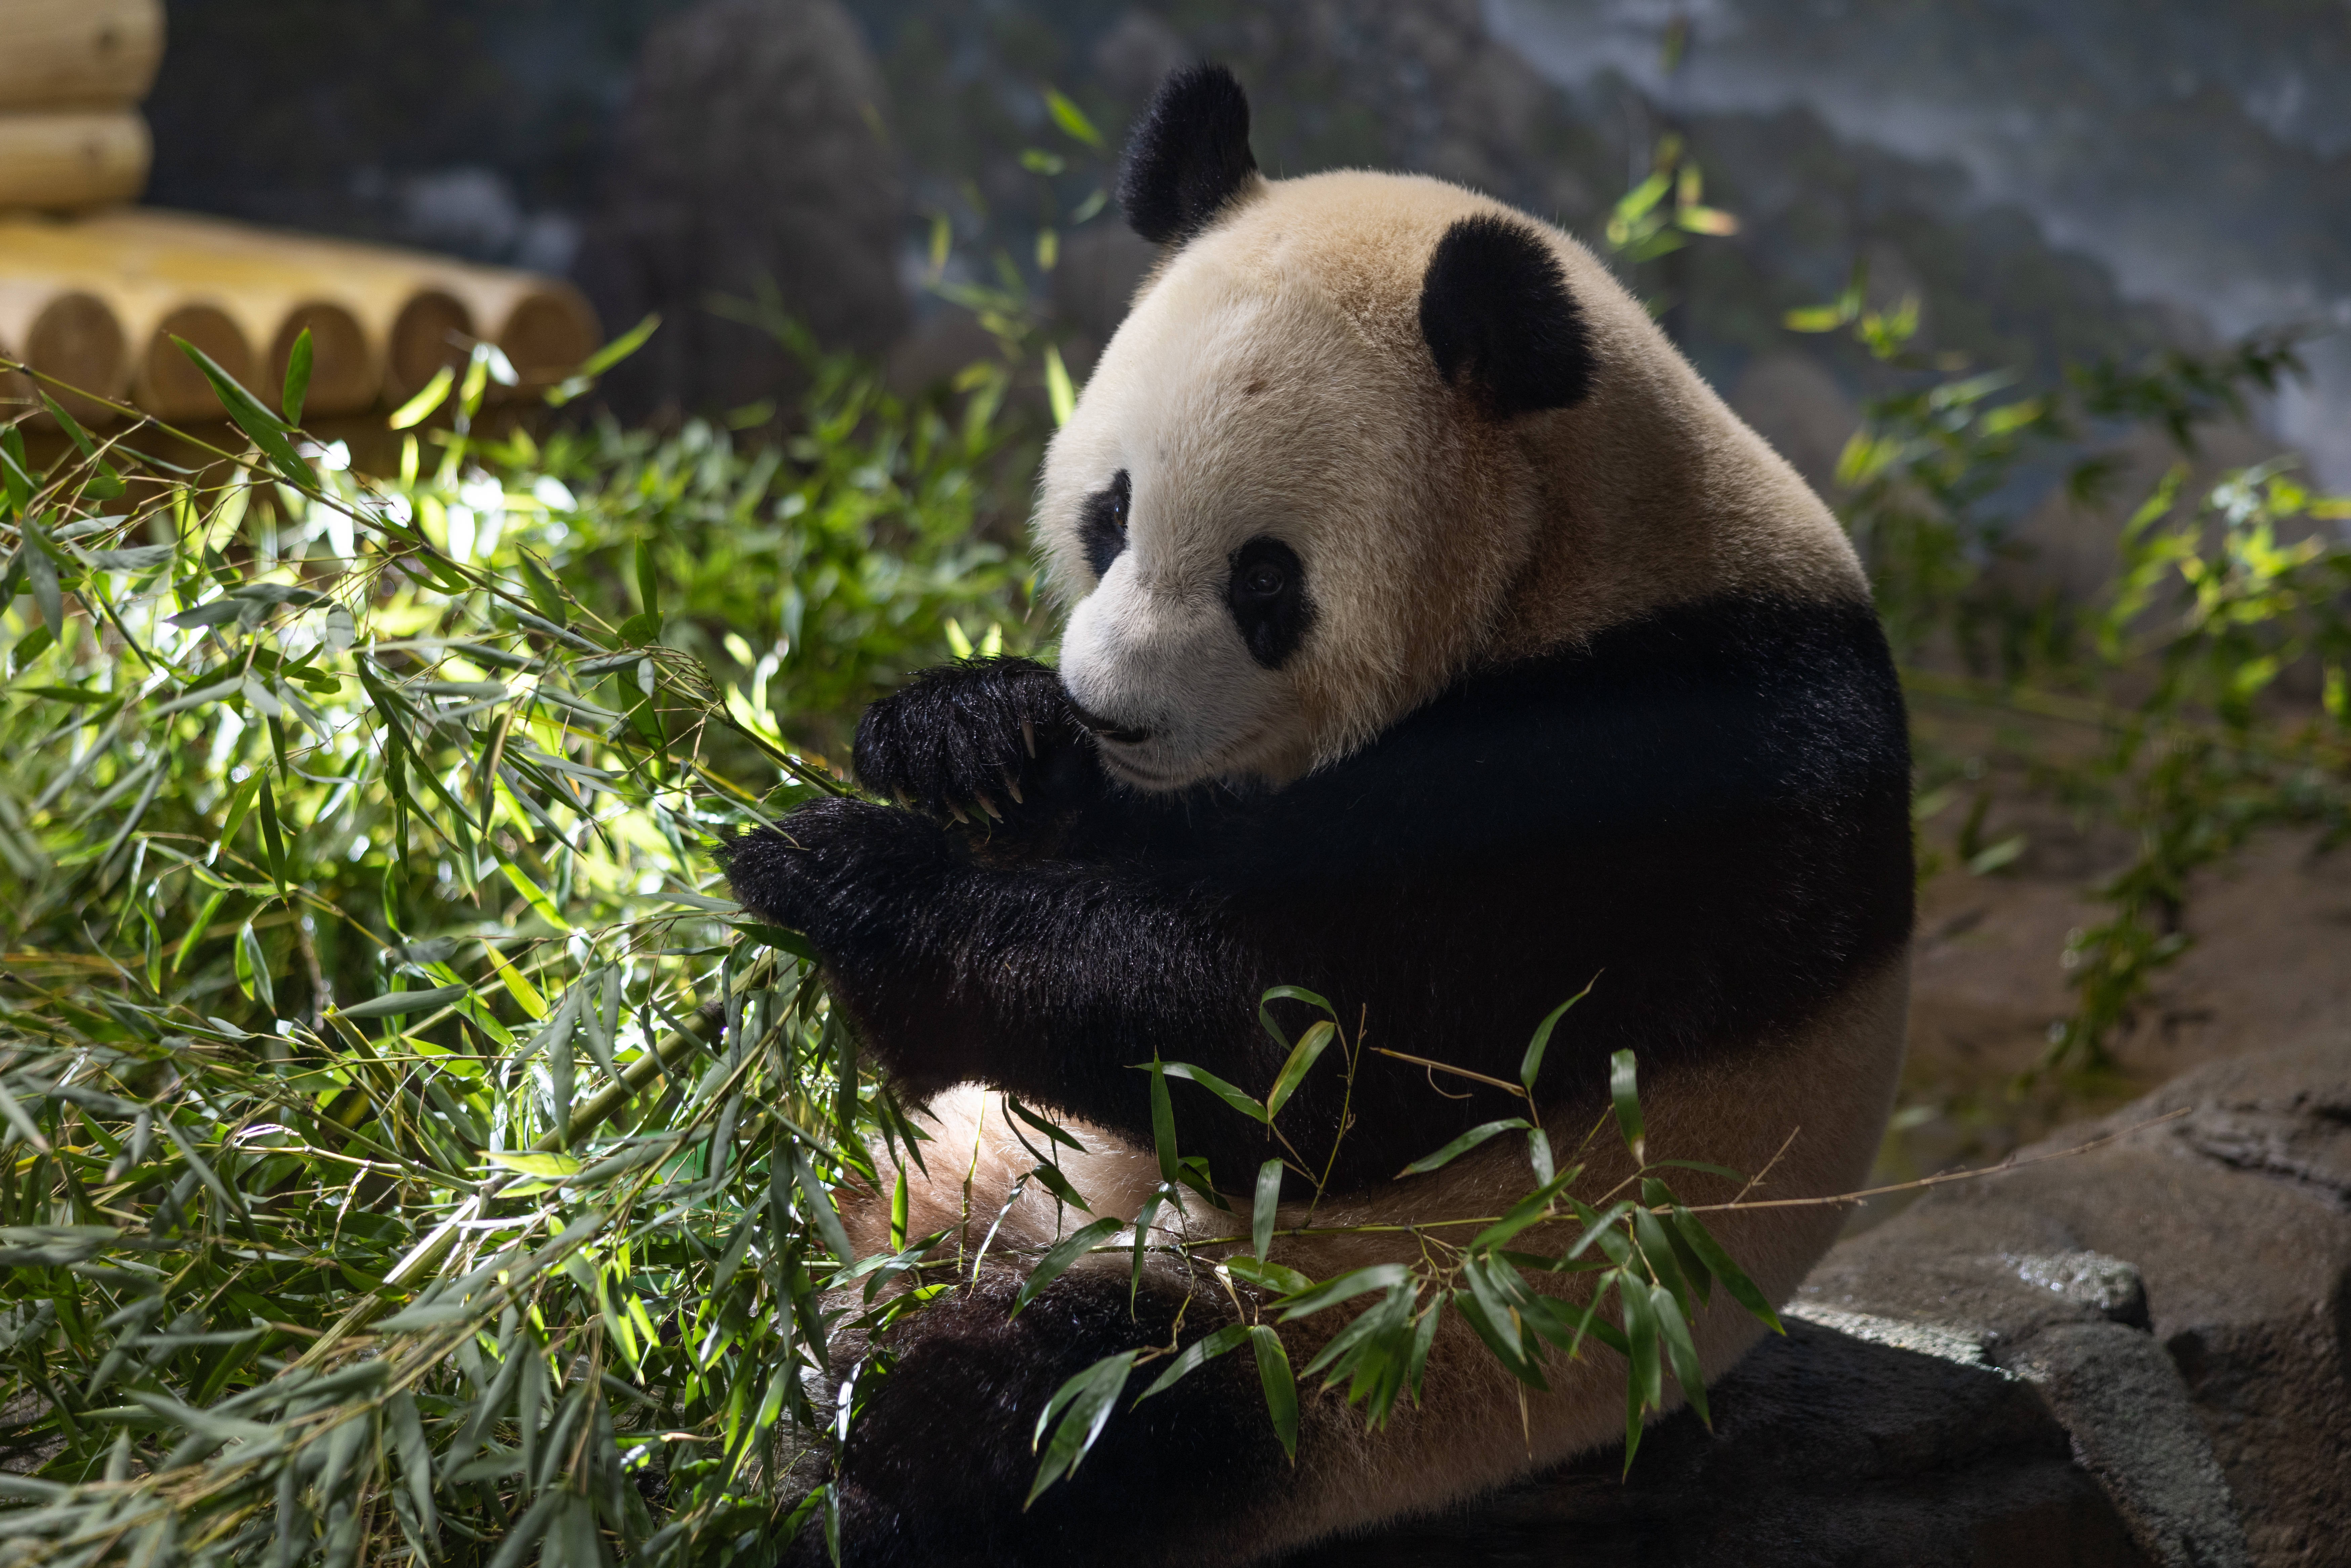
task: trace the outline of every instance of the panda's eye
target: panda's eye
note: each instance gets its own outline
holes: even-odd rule
[[[1279,668],[1301,643],[1313,620],[1313,608],[1306,594],[1306,576],[1303,564],[1292,547],[1269,536],[1249,539],[1229,558],[1228,604],[1239,634],[1252,659],[1266,669]]]
[[[1132,494],[1129,472],[1121,469],[1107,487],[1086,498],[1080,521],[1081,541],[1089,563],[1097,580],[1104,577],[1126,546]]]

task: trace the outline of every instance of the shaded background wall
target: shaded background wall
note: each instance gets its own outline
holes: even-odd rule
[[[1870,371],[1849,348],[1788,334],[1781,312],[1830,296],[1862,257],[1880,299],[1920,294],[1933,350],[2048,377],[2068,358],[2130,352],[2288,321],[2351,321],[2351,10],[2334,0],[2049,0],[2040,5],[1877,0],[1292,0],[1270,5],[1183,0],[1123,9],[1064,0],[172,0],[171,48],[153,100],[156,203],[412,243],[576,275],[615,328],[656,307],[671,319],[661,344],[614,391],[629,413],[737,405],[789,383],[790,364],[763,334],[705,309],[712,292],[749,298],[764,277],[823,339],[935,370],[979,340],[925,285],[931,219],[945,216],[956,238],[947,277],[992,282],[1007,266],[1054,303],[1075,363],[1109,330],[1144,256],[1107,212],[1077,224],[1108,164],[1049,121],[1040,87],[1067,90],[1114,142],[1163,70],[1200,54],[1231,62],[1253,90],[1259,154],[1275,173],[1356,162],[1425,170],[1486,188],[1591,236],[1667,131],[1683,133],[1708,174],[1708,199],[1740,215],[1744,230],[1645,271],[1643,291],[1669,298],[1668,325],[1706,373],[1815,476],[1834,456]],[[2311,346],[2317,379],[2263,414],[2339,485],[2351,485],[2351,352],[2341,331]],[[1039,267],[1038,231],[1061,240],[1050,276]]]

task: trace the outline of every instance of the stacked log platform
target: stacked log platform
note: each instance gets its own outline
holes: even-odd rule
[[[421,253],[266,229],[213,217],[123,207],[62,218],[37,215],[0,218],[0,352],[68,385],[172,422],[218,417],[221,409],[207,382],[172,340],[185,339],[267,402],[275,402],[297,337],[311,332],[314,366],[306,411],[323,416],[360,413],[411,397],[444,366],[462,366],[476,340],[496,345],[516,372],[518,395],[561,381],[598,345],[601,329],[587,300],[564,281]],[[104,406],[86,397],[65,402],[76,418],[105,420]]]

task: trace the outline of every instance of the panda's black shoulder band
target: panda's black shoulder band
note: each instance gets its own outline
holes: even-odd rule
[[[1120,205],[1132,227],[1144,238],[1158,244],[1181,244],[1207,226],[1215,214],[1255,179],[1258,166],[1249,146],[1249,108],[1244,90],[1227,68],[1202,63],[1170,73],[1133,131],[1126,148],[1118,189]]]
[[[1593,375],[1593,356],[1580,306],[1569,291],[1560,263],[1545,241],[1525,224],[1496,215],[1481,215],[1455,222],[1438,243],[1424,277],[1419,311],[1421,328],[1441,377],[1449,383],[1477,392],[1498,417],[1574,405],[1589,394]]]

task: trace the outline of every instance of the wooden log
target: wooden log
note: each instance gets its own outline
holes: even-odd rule
[[[306,324],[313,332],[314,372],[307,413],[360,413],[383,396],[395,402],[408,399],[443,366],[462,366],[477,332],[506,352],[528,392],[569,375],[600,341],[595,314],[577,290],[560,281],[413,252],[256,228],[218,219],[142,209],[114,209],[68,221],[0,221],[0,274],[77,282],[110,300],[117,289],[177,291],[179,302],[206,302],[237,326],[254,354],[236,373],[274,403],[293,340]],[[143,293],[137,309],[120,305],[127,325],[154,303]],[[135,323],[130,329],[135,355],[146,340]]]
[[[351,242],[251,226],[216,218],[139,207],[93,214],[76,225],[91,243],[145,257],[172,256],[265,266],[282,277],[300,280],[308,298],[341,306],[359,324],[371,352],[384,395],[396,403],[413,396],[443,365],[462,366],[475,330],[473,315],[448,286],[452,264],[444,258]]]
[[[111,401],[121,398],[129,378],[129,345],[121,322],[103,300],[85,291],[55,284],[0,278],[0,353],[62,382]],[[113,411],[105,403],[44,382],[38,386],[86,425],[102,425],[113,420]],[[10,417],[20,405],[40,406],[32,378],[14,372],[0,372],[0,394],[11,406],[0,418]],[[44,411],[36,417],[44,424],[54,423]]]
[[[46,277],[82,278],[102,292],[114,282],[144,287],[209,304],[234,320],[241,335],[257,355],[240,374],[265,401],[276,404],[295,340],[306,327],[313,335],[313,369],[306,412],[329,415],[360,413],[375,405],[382,384],[382,360],[355,310],[319,291],[320,279],[306,269],[284,267],[265,248],[245,253],[174,245],[169,235],[112,229],[102,221],[0,224],[0,270],[37,271]]]
[[[149,207],[94,214],[83,222],[89,232],[135,243],[270,256],[277,265],[319,278],[322,291],[350,305],[388,357],[386,393],[396,402],[413,394],[442,365],[459,366],[477,333],[505,351],[527,389],[552,384],[567,376],[602,342],[593,308],[571,284],[539,275],[470,264],[431,254],[258,227]],[[340,294],[324,287],[329,281],[341,285]]]
[[[601,327],[592,307],[576,287],[559,280],[502,269],[465,267],[451,273],[453,290],[467,305],[483,338],[496,344],[507,356],[521,382],[517,393],[527,393],[561,382],[600,346]]]
[[[68,213],[135,199],[145,186],[152,157],[152,143],[145,122],[135,110],[62,110],[0,113],[0,208]]]
[[[162,0],[0,0],[0,110],[127,107],[141,100],[151,88],[163,55],[165,26]]]
[[[131,401],[147,413],[171,423],[225,418],[225,409],[210,382],[173,340],[183,339],[204,351],[235,380],[257,392],[254,352],[250,341],[231,313],[214,302],[183,300],[164,307],[152,319],[152,326],[135,340],[140,345],[132,365]]]

